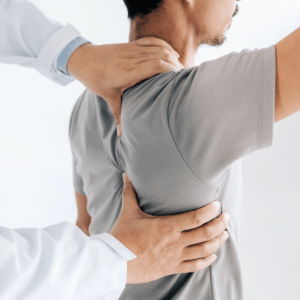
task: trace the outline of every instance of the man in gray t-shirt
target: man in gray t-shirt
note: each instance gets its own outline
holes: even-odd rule
[[[230,238],[217,253],[218,259],[210,268],[193,274],[175,275],[142,285],[128,285],[121,298],[126,300],[151,299],[208,299],[235,300],[242,300],[241,274],[237,244],[238,240],[240,193],[241,188],[240,167],[240,158],[254,151],[271,145],[274,119],[275,75],[275,46],[262,50],[228,55],[215,61],[208,62],[194,68],[185,69],[179,72],[169,72],[145,81],[126,91],[123,97],[122,118],[123,133],[121,139],[117,137],[114,119],[105,101],[87,90],[78,101],[72,116],[70,134],[75,165],[74,180],[76,191],[87,196],[88,202],[88,211],[91,216],[90,233],[109,232],[117,218],[121,208],[122,172],[126,171],[136,190],[142,210],[153,215],[175,214],[193,210],[208,204],[215,199],[221,202],[223,210],[231,214],[231,221],[228,228]]]
[[[228,228],[230,239],[216,252],[218,259],[210,268],[194,273],[174,275],[141,285],[127,285],[120,299],[125,300],[243,300],[242,280],[238,249],[239,217],[241,198],[241,178],[240,159],[255,151],[272,145],[274,117],[274,103],[276,107],[275,121],[284,118],[300,109],[299,81],[294,79],[300,77],[300,60],[296,53],[300,51],[300,30],[276,45],[277,55],[274,46],[260,50],[233,53],[213,61],[206,62],[201,65],[159,75],[140,83],[126,91],[123,96],[122,113],[122,137],[118,139],[114,118],[106,102],[89,91],[85,91],[76,104],[71,118],[70,137],[74,161],[74,183],[77,193],[85,195],[88,202],[87,211],[91,217],[90,234],[109,232],[119,214],[121,206],[122,172],[126,172],[135,187],[142,210],[153,215],[168,215],[194,210],[216,200],[221,201],[222,209],[232,215]],[[197,7],[180,6],[184,1],[152,1],[162,3],[132,17],[135,0],[126,1],[131,3],[129,13],[132,18],[131,39],[144,30],[146,35],[159,35],[168,32],[166,39],[181,55],[180,61],[185,67],[190,65],[193,46],[188,42],[180,48],[177,42],[195,31],[183,30],[175,26],[185,24],[178,21],[178,13],[186,14],[186,22],[195,22],[191,14]],[[213,43],[222,42],[222,36],[218,35],[213,39],[208,39]],[[173,31],[166,30],[171,23]],[[157,34],[150,32],[156,28]]]

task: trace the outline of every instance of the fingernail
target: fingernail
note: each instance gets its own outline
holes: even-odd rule
[[[220,206],[220,202],[218,201],[214,201],[214,204],[216,208],[219,208]]]
[[[225,217],[227,220],[230,219],[230,216],[226,211],[225,216]]]
[[[225,240],[227,240],[229,237],[229,235],[227,231],[226,232],[225,230],[224,235]]]
[[[127,181],[128,177],[126,173],[124,171],[122,175],[123,180],[123,184],[124,183]]]
[[[217,255],[214,254],[214,261],[218,260],[217,259]]]

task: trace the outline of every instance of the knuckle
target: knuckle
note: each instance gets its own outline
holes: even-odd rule
[[[156,59],[154,63],[154,67],[157,69],[161,69],[163,65],[163,61],[160,59]]]
[[[210,253],[210,249],[208,245],[204,244],[203,245],[201,251],[201,257],[207,257]]]
[[[212,237],[212,232],[208,226],[207,226],[203,228],[203,236],[206,241],[210,240]]]
[[[201,225],[201,217],[198,215],[200,214],[194,213],[191,215],[191,222],[193,226],[198,227]]]
[[[168,51],[165,47],[161,46],[159,46],[158,49],[157,48],[159,54],[162,55],[160,54],[164,55],[168,53]]]
[[[163,47],[162,46],[163,52],[163,53],[168,54],[170,54],[169,50],[167,48]]]
[[[172,57],[171,53],[168,52],[164,54],[165,58],[165,60],[169,61],[173,58]]]

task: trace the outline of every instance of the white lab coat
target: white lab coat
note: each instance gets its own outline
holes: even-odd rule
[[[127,270],[127,261],[136,257],[117,240],[108,234],[100,234],[88,238],[80,229],[73,225],[65,222],[42,229],[18,229],[14,230],[0,227],[0,300],[7,300],[70,300],[78,300],[94,298],[104,300],[111,300],[118,299],[126,284]]]
[[[127,261],[136,257],[127,248],[109,234],[102,234],[87,238],[74,224],[62,223],[43,229],[11,229],[0,227],[0,300],[77,300],[94,298],[105,300],[117,300],[125,286],[127,273]],[[0,63],[16,64],[37,69],[41,74],[57,83],[64,85],[72,81],[72,77],[63,74],[57,70],[56,61],[62,50],[74,39],[81,34],[71,25],[64,26],[48,19],[38,8],[28,1],[22,0],[0,0]]]
[[[15,64],[26,67],[34,68],[47,78],[64,86],[74,80],[74,78],[66,75],[57,70],[57,59],[62,50],[75,38],[80,36],[80,32],[69,24],[65,26],[47,18],[34,4],[26,0],[0,0],[0,63]]]

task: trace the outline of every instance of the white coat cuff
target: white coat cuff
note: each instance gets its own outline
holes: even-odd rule
[[[43,46],[39,54],[37,61],[37,65],[38,71],[51,80],[62,85],[66,85],[74,80],[74,78],[70,76],[64,74],[57,69],[57,59],[60,54],[63,50],[71,41],[80,36],[80,32],[75,28],[72,25],[68,24],[53,34],[47,41]]]
[[[115,251],[124,259],[127,261],[128,261],[132,260],[136,258],[136,255],[135,255],[128,249],[118,240],[111,235],[107,233],[102,233],[100,234],[91,236],[90,238],[91,238],[94,240],[100,240],[105,243]]]

